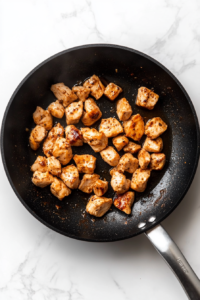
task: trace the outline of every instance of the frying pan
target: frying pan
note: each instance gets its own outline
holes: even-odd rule
[[[48,227],[66,236],[81,240],[95,242],[104,242],[115,241],[130,238],[144,232],[159,253],[163,256],[179,279],[187,294],[190,299],[200,299],[200,285],[199,280],[178,248],[160,224],[177,206],[182,200],[191,185],[198,164],[200,149],[200,134],[197,116],[190,98],[178,80],[162,65],[150,57],[135,50],[120,46],[105,44],[86,45],[70,49],[57,54],[43,62],[27,75],[17,88],[9,102],[4,115],[1,133],[1,149],[4,168],[10,183],[18,198],[31,214]],[[28,145],[28,138],[31,130],[34,126],[32,115],[37,105],[46,109],[55,98],[49,89],[53,83],[62,82],[71,87],[76,84],[80,84],[94,74],[99,75],[105,85],[110,82],[114,82],[123,88],[123,92],[119,97],[126,97],[132,106],[133,114],[140,113],[144,118],[145,122],[152,117],[160,116],[168,125],[168,130],[162,135],[167,161],[163,171],[153,171],[147,187],[144,193],[136,193],[136,199],[130,217],[113,207],[103,218],[96,218],[85,213],[85,207],[89,197],[80,191],[74,190],[71,195],[61,202],[50,193],[49,187],[41,189],[32,184],[30,167],[38,155],[42,155],[42,147],[35,153]],[[137,90],[140,86],[146,86],[159,94],[160,98],[154,110],[148,111],[135,105]],[[109,167],[100,157],[99,153],[95,153],[86,143],[83,147],[73,147],[73,154],[91,154],[97,156],[97,166],[95,172],[110,182]],[[115,104],[104,97],[96,101],[103,114],[103,118],[116,117]],[[105,197],[114,197],[113,192],[110,187]],[[59,121],[62,125],[67,126],[64,117],[61,121],[55,118],[54,123]],[[100,121],[93,127],[98,128]],[[80,123],[78,127],[84,126]]]

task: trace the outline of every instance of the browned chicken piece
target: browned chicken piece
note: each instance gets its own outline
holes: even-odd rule
[[[95,157],[91,155],[74,155],[74,158],[73,158],[77,166],[79,173],[93,174],[96,167],[96,157]]]
[[[159,137],[154,140],[147,137],[143,145],[143,149],[144,149],[149,152],[153,152],[158,153],[162,151],[163,147],[163,141],[161,137]]]
[[[65,138],[59,137],[55,141],[53,149],[53,153],[52,153],[54,157],[55,157],[59,160],[62,165],[64,165],[68,164],[70,160],[71,160],[73,156],[71,147],[68,143]]]
[[[123,194],[116,194],[114,201],[114,205],[120,210],[126,213],[127,214],[131,214],[132,208],[131,210],[135,197],[135,193],[130,191],[127,192]]]
[[[66,186],[67,186],[72,189],[74,189],[78,188],[80,182],[79,177],[79,173],[77,168],[72,164],[73,165],[69,165],[63,168],[62,167],[62,172],[60,176],[61,180],[62,179]]]
[[[121,149],[129,143],[129,142],[128,138],[124,135],[120,135],[118,136],[113,138],[112,141],[114,145],[118,151],[123,150]]]
[[[94,100],[95,99],[89,98],[85,101],[84,106],[85,111],[83,111],[83,116],[81,120],[84,125],[86,126],[90,126],[92,125],[101,118],[102,114],[102,113]]]
[[[33,184],[34,184],[39,187],[43,188],[52,183],[54,178],[53,177],[48,171],[46,172],[35,171],[33,174],[32,180]]]
[[[79,99],[79,100],[84,102],[88,97],[90,93],[90,88],[85,87],[81,86],[75,86],[72,88],[72,92],[73,90],[77,96]]]
[[[88,143],[95,152],[99,152],[106,148],[108,144],[108,139],[104,134],[99,132],[94,128],[81,128],[81,132],[83,136],[84,142]]]
[[[120,121],[124,121],[128,120],[131,116],[132,114],[132,110],[131,106],[126,98],[123,98],[117,101],[117,107],[116,105],[117,111],[116,110],[118,117]]]
[[[140,168],[134,172],[131,182],[131,188],[136,191],[139,192],[144,192],[145,188],[146,190],[147,183],[151,173],[151,171],[147,169],[145,170],[144,170]]]
[[[152,170],[162,170],[164,166],[166,161],[166,157],[164,153],[154,153],[152,154],[151,155],[150,169]]]
[[[93,97],[97,100],[102,97],[103,94],[105,89],[104,85],[103,85],[98,76],[94,75],[93,76],[89,78],[89,79],[84,82],[83,86],[87,88],[90,88],[91,91],[90,92]],[[87,126],[89,126],[88,124]]]
[[[83,102],[81,101],[77,102],[74,102],[70,104],[67,108],[65,108],[66,121],[67,125],[76,124],[78,123],[83,113]]]
[[[31,171],[34,172],[36,171],[45,172],[48,170],[47,165],[47,161],[46,157],[40,156],[38,156],[34,163],[31,167]]]
[[[102,119],[101,122],[99,129],[99,131],[104,133],[108,138],[114,137],[121,133],[123,133],[123,129],[120,123],[117,119],[113,118],[109,118],[105,119]]]
[[[73,125],[68,125],[65,129],[65,133],[67,142],[72,146],[82,146],[83,144],[83,137],[81,131]]]
[[[50,189],[53,195],[59,199],[61,201],[67,196],[71,194],[71,190],[62,182],[63,181],[59,179],[55,177],[54,176],[54,180],[50,187]]]
[[[51,90],[54,94],[55,96],[60,102],[65,107],[67,107],[69,104],[78,99],[77,95],[68,87],[63,84],[65,83],[58,83],[51,86]]]
[[[150,162],[150,155],[146,150],[142,149],[141,149],[138,154],[138,158],[140,167],[142,169],[147,169],[148,166]]]
[[[47,159],[47,164],[49,173],[53,174],[51,175],[59,176],[61,173],[61,166],[60,161],[53,156],[49,157]]]
[[[40,144],[44,138],[45,138],[47,134],[47,130],[43,126],[37,125],[31,132],[29,139],[29,142],[30,146],[33,150],[37,150],[39,148]]]
[[[159,95],[158,95],[149,89],[145,87],[141,87],[138,89],[138,93],[136,101],[136,105],[147,108],[147,109],[152,110],[156,104],[159,98]]]
[[[94,194],[101,197],[102,196],[107,192],[108,188],[108,183],[109,182],[105,181],[98,179],[95,183],[93,188],[93,192],[96,193]]]
[[[148,137],[152,139],[156,139],[158,137],[167,130],[167,124],[159,117],[155,117],[147,122],[145,126],[145,133],[147,136]]]
[[[46,130],[51,130],[51,129],[53,126],[53,119],[49,111],[48,110],[44,110],[44,109],[38,106],[37,105],[35,112],[33,114],[33,119],[36,124],[41,126],[45,127]]]
[[[62,118],[64,116],[64,112],[65,112],[64,108],[62,104],[60,104],[59,100],[55,100],[57,101],[51,103],[48,108],[48,109],[52,116],[56,117],[57,118]]]
[[[51,130],[50,132],[49,130],[48,137],[53,138],[64,137],[64,131],[65,133],[63,126],[59,123],[57,123]]]
[[[138,152],[141,148],[141,145],[137,144],[133,142],[129,142],[123,149],[126,153],[127,152],[134,154]]]
[[[100,154],[103,160],[111,166],[115,167],[119,163],[120,157],[120,156],[113,147],[109,146],[108,147],[100,152]]]
[[[85,174],[83,177],[79,186],[79,190],[81,190],[83,192],[88,193],[92,193],[93,189],[94,186],[96,181],[98,180],[100,176],[97,174]]]
[[[43,144],[43,151],[46,156],[49,157],[53,155],[53,150],[55,142],[58,137],[63,137],[64,135],[64,129],[59,123],[54,126],[48,134],[48,135]]]
[[[128,120],[123,122],[124,130],[126,134],[126,136],[131,138],[136,141],[140,141],[144,133],[144,123],[143,119],[140,114],[136,114],[138,115],[134,115]]]
[[[114,191],[118,193],[118,194],[122,194],[129,190],[131,182],[129,179],[126,179],[126,176],[120,172],[119,171],[115,171],[114,170],[113,175],[111,179],[111,185]]]
[[[117,166],[113,168],[109,171],[109,172],[112,177],[114,173],[115,172],[117,172],[115,171],[119,172],[117,168]]]
[[[124,172],[134,173],[137,168],[138,168],[139,164],[138,159],[134,157],[133,156],[131,153],[127,153],[125,154],[121,157],[117,166],[117,170],[123,173]]]
[[[110,208],[112,204],[112,198],[101,197],[94,195],[93,194],[89,200],[86,207],[86,212],[90,214],[95,216],[96,217],[102,217]]]
[[[112,100],[112,101],[116,99],[119,94],[123,91],[122,88],[113,83],[111,83],[107,85],[105,89],[104,94],[106,96],[111,100]]]

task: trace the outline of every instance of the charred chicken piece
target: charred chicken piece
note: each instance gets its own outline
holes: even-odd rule
[[[92,215],[96,217],[102,217],[110,208],[112,204],[112,198],[98,197],[100,196],[93,195],[90,199],[86,207],[86,212],[87,212]]]
[[[120,210],[126,213],[127,214],[131,214],[131,209],[134,201],[135,195],[135,193],[130,191],[127,192],[123,194],[116,194],[114,201],[114,206],[118,208]]]
[[[94,75],[93,76],[89,78],[89,79],[84,82],[83,86],[90,89],[92,91],[90,92],[93,97],[97,100],[102,97],[103,94],[105,89],[104,85],[103,85],[98,76]],[[85,125],[88,126],[90,125]]]
[[[63,84],[65,83],[58,83],[51,86],[51,90],[54,94],[55,96],[65,108],[66,107],[71,103],[74,102],[78,98],[76,94],[68,87]]]

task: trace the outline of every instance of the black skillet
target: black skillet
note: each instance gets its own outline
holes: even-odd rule
[[[190,98],[178,80],[162,65],[150,57],[135,50],[120,46],[99,44],[101,45],[87,45],[73,48],[57,54],[43,62],[27,75],[17,88],[8,104],[3,120],[1,134],[1,148],[4,167],[11,185],[20,200],[30,213],[48,227],[60,233],[69,237],[86,241],[99,242],[115,241],[130,238],[144,232],[160,253],[168,262],[179,279],[190,299],[200,299],[200,285],[198,279],[179,250],[164,230],[159,224],[174,210],[184,197],[190,186],[195,174],[199,158],[200,135],[197,116]],[[123,88],[123,93],[118,97],[126,97],[132,106],[134,114],[139,113],[143,116],[145,121],[158,115],[169,125],[168,129],[163,135],[164,147],[163,151],[166,155],[167,162],[163,170],[159,172],[154,171],[148,183],[148,187],[144,193],[136,193],[136,199],[130,217],[113,207],[103,218],[96,218],[85,213],[85,207],[89,196],[77,190],[61,202],[50,193],[49,187],[42,189],[35,187],[31,182],[31,175],[30,167],[38,154],[42,154],[41,148],[36,154],[28,145],[28,138],[31,130],[34,126],[32,115],[37,105],[46,108],[55,98],[49,89],[52,83],[63,82],[70,87],[76,84],[80,84],[93,74],[99,75],[105,85],[110,82],[114,82]],[[135,105],[137,90],[140,86],[146,86],[159,94],[160,98],[154,110],[148,111]],[[95,172],[110,181],[109,166],[87,144],[82,147],[73,147],[73,154],[91,154],[97,156],[97,167]],[[116,117],[115,103],[103,97],[97,102],[103,114],[103,118]],[[66,126],[65,118],[61,120],[55,119],[54,121]],[[111,187],[105,196],[114,197]],[[94,127],[98,128],[100,121]],[[78,127],[84,126],[80,123]]]

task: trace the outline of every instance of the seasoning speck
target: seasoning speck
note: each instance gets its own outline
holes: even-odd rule
[[[118,69],[115,69],[115,72],[118,73]]]
[[[27,132],[29,132],[29,129],[27,128],[24,130]]]

